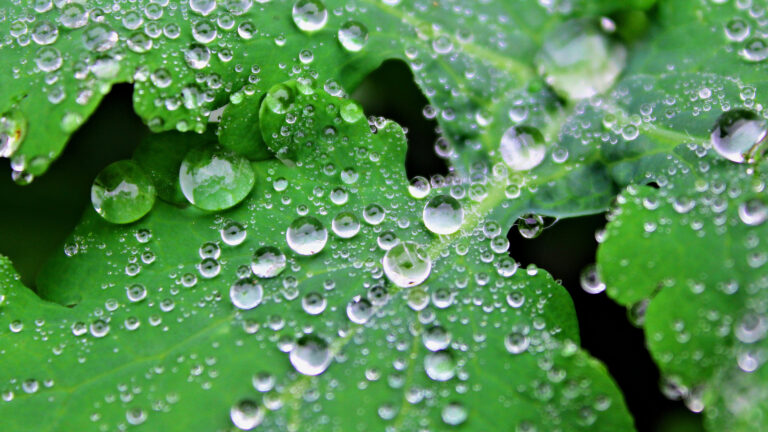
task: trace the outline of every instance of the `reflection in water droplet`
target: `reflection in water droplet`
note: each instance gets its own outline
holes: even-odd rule
[[[247,159],[236,153],[209,147],[192,149],[185,157],[181,165],[179,178],[182,191],[186,199],[198,208],[211,211],[227,209],[239,203],[249,194],[255,183],[255,176],[250,163]]]
[[[506,130],[500,141],[499,151],[505,163],[514,171],[523,171],[532,169],[539,165],[544,159],[546,155],[546,148],[544,138],[537,128],[526,126],[513,126]]]
[[[257,277],[264,278],[272,278],[280,274],[286,268],[286,257],[278,248],[271,246],[264,246],[257,250],[254,254],[251,261],[251,267],[252,271]]]
[[[456,364],[452,355],[447,351],[429,352],[424,359],[424,366],[426,374],[432,379],[436,381],[447,381],[454,377],[456,372]]]
[[[239,245],[246,239],[247,233],[244,227],[239,222],[229,221],[220,231],[221,238],[224,243],[230,246],[235,246]]]
[[[451,234],[459,230],[463,221],[464,213],[462,206],[456,199],[448,195],[438,195],[429,200],[425,206],[423,212],[423,221],[426,227],[431,231],[437,234],[446,235]]]
[[[231,408],[230,413],[231,420],[234,426],[241,430],[247,431],[255,428],[261,424],[264,418],[265,414],[264,410],[256,402],[249,400],[242,400]]]
[[[313,255],[319,253],[325,247],[328,237],[328,233],[322,223],[313,217],[306,216],[298,218],[291,223],[286,232],[286,239],[289,246],[293,251],[301,255]]]
[[[452,402],[443,407],[441,414],[441,418],[446,424],[454,426],[463,423],[468,418],[468,413],[465,407],[461,404],[457,402]]]
[[[352,238],[360,231],[360,222],[354,214],[350,212],[342,212],[335,216],[332,222],[332,231],[338,236],[342,238]]]
[[[530,339],[520,331],[512,331],[505,337],[504,344],[507,351],[512,354],[519,354],[525,351],[529,347],[530,343]]]
[[[317,336],[311,335],[306,335],[299,339],[294,346],[289,355],[290,362],[299,373],[312,376],[322,374],[328,367],[332,361],[332,357],[327,342]]]
[[[718,119],[711,135],[711,142],[714,149],[723,157],[737,163],[749,162],[760,153],[759,149],[763,144],[768,133],[768,122],[753,111],[738,109],[723,113]]]
[[[389,249],[386,253],[382,261],[385,274],[391,282],[400,287],[411,287],[420,284],[426,280],[430,273],[432,264],[431,260],[424,250],[417,244],[413,242],[400,242]]]
[[[338,39],[344,49],[351,52],[357,52],[363,49],[367,42],[368,36],[368,30],[364,25],[356,21],[348,21],[340,27],[338,34]]]
[[[585,268],[582,272],[580,278],[580,283],[583,290],[590,294],[598,294],[605,291],[606,287],[605,283],[600,278],[596,265],[592,264]]]
[[[253,309],[261,303],[263,298],[263,288],[257,281],[251,278],[242,278],[235,282],[230,289],[230,298],[234,306],[240,309]]]
[[[156,191],[152,183],[141,167],[133,161],[124,160],[111,164],[101,171],[94,181],[91,190],[91,201],[96,212],[106,220],[113,223],[122,224],[133,222],[141,218],[151,210],[155,201]]]
[[[306,32],[314,32],[320,30],[326,25],[328,17],[327,9],[321,0],[298,0],[294,5],[292,11],[292,17],[294,22],[299,29]]]
[[[742,203],[739,205],[738,210],[739,217],[743,223],[753,226],[761,225],[768,217],[768,205],[760,199],[755,198]]]
[[[366,299],[360,296],[355,296],[348,304],[346,310],[348,318],[354,323],[359,324],[365,324],[373,314],[374,310],[372,304]]]

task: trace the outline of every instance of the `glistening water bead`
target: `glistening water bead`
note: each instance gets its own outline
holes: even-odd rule
[[[753,111],[740,109],[736,109],[722,114],[717,120],[711,134],[711,143],[716,152],[726,159],[738,163],[748,162],[759,156],[768,131],[768,122]]]
[[[322,29],[328,21],[328,13],[325,6],[321,0],[298,0],[294,5],[292,9],[292,17],[294,22],[299,29],[305,32],[314,32]]]
[[[265,416],[265,412],[263,408],[255,402],[250,400],[242,400],[231,408],[230,413],[231,420],[234,426],[241,430],[247,431],[255,428],[261,424]]]
[[[156,194],[155,188],[146,174],[135,162],[125,160],[113,163],[100,172],[94,181],[91,190],[91,201],[96,212],[109,222],[120,224],[131,223],[141,218],[149,212],[154,205]]]
[[[320,338],[314,335],[306,335],[298,340],[289,355],[289,360],[296,370],[298,372],[305,375],[313,376],[322,374],[330,365],[332,358],[327,342]]]
[[[211,147],[204,147],[191,150],[185,157],[180,167],[179,178],[182,191],[187,200],[198,208],[211,211],[227,209],[239,203],[249,194],[255,183],[255,176],[250,163],[246,158],[233,152]]]
[[[317,254],[325,247],[328,237],[328,233],[322,223],[313,217],[306,216],[298,218],[291,223],[286,232],[286,239],[287,243],[292,250],[298,254],[307,256]]]
[[[258,249],[254,254],[251,260],[251,270],[258,278],[273,278],[280,274],[286,267],[286,257],[278,248],[271,246],[265,246]]]
[[[541,133],[538,129],[527,126],[513,126],[506,130],[501,139],[499,149],[502,158],[507,165],[514,171],[524,171],[532,169],[539,165],[544,160],[546,153],[545,141]]]
[[[448,195],[438,195],[429,200],[426,204],[423,210],[423,222],[428,229],[436,234],[447,235],[454,233],[459,230],[463,221],[464,213],[462,206],[456,199]]]
[[[389,249],[386,253],[382,261],[384,272],[391,282],[400,287],[410,287],[418,285],[425,281],[431,272],[432,261],[422,247],[413,242],[401,242]]]

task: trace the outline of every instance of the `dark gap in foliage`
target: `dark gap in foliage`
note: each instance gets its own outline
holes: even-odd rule
[[[532,263],[546,270],[564,285],[572,297],[579,322],[582,346],[594,356],[604,362],[623,393],[628,407],[635,420],[638,432],[652,432],[667,431],[671,424],[685,423],[693,430],[701,430],[700,416],[690,413],[681,402],[668,400],[659,390],[659,371],[646,348],[642,330],[631,325],[627,318],[626,309],[615,303],[603,293],[595,295],[589,294],[581,289],[579,280],[582,269],[595,261],[597,246],[594,233],[605,225],[605,215],[595,215],[584,217],[563,219],[543,231],[539,237],[525,240],[514,225],[508,234],[511,256],[522,264],[523,268]]]
[[[409,178],[419,175],[427,178],[436,174],[448,174],[446,162],[437,156],[434,150],[434,144],[438,137],[436,132],[437,124],[436,120],[428,120],[422,113],[424,107],[429,103],[415,83],[413,75],[405,63],[399,60],[388,60],[365,78],[352,95],[352,98],[361,103],[367,115],[381,116],[395,121],[407,130],[408,146],[406,157],[406,172]]]
[[[34,286],[36,275],[47,258],[54,253],[61,253],[64,240],[71,233],[85,211],[92,211],[90,200],[90,187],[95,176],[107,165],[118,160],[130,158],[139,141],[149,133],[147,128],[133,111],[132,100],[133,87],[127,84],[115,85],[86,123],[73,135],[63,153],[51,166],[48,171],[28,186],[18,186],[11,179],[11,170],[8,164],[0,166],[0,195],[4,203],[0,218],[0,253],[10,258],[27,286]]]

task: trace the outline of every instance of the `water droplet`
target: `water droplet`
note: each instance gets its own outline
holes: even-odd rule
[[[311,315],[317,315],[323,312],[327,306],[327,302],[326,298],[322,295],[318,293],[314,292],[310,292],[302,298],[302,307],[305,312]]]
[[[400,242],[389,249],[386,253],[382,261],[385,274],[391,282],[400,287],[411,287],[420,284],[426,280],[430,273],[432,264],[431,260],[422,247],[413,242]]]
[[[295,98],[293,89],[283,84],[277,84],[269,89],[263,103],[273,112],[277,114],[285,114],[290,110],[294,102]]]
[[[588,98],[608,90],[624,68],[626,57],[625,48],[602,33],[591,21],[581,20],[575,20],[566,22],[555,28],[546,35],[543,45],[535,60],[540,73],[544,75],[547,83],[563,96],[571,100]]]
[[[425,197],[430,193],[431,189],[431,185],[429,181],[425,177],[421,176],[417,176],[412,178],[408,187],[408,190],[411,196],[417,199],[421,199]]]
[[[155,201],[156,191],[149,178],[140,166],[134,162],[125,160],[113,163],[100,172],[94,181],[91,190],[91,200],[95,211],[106,220],[113,223],[122,224],[133,222],[141,218],[149,212],[153,206]]]
[[[293,251],[301,255],[313,255],[318,253],[323,250],[327,242],[328,236],[328,232],[319,220],[313,217],[305,216],[298,218],[291,223],[286,232],[286,239],[289,246]]]
[[[454,377],[456,372],[456,364],[452,355],[447,351],[429,352],[424,359],[424,366],[426,374],[432,379],[436,381],[447,381]]]
[[[252,271],[257,277],[264,278],[273,278],[280,274],[286,267],[286,257],[278,248],[271,246],[264,246],[257,250],[254,254],[251,261],[251,267]]]
[[[525,351],[529,347],[530,343],[530,339],[524,334],[520,331],[512,331],[505,337],[504,342],[505,347],[508,352],[512,354],[519,354]]]
[[[598,294],[605,291],[606,287],[605,283],[601,280],[597,269],[596,265],[592,264],[584,269],[581,274],[580,278],[580,282],[582,289],[586,292],[590,294]]]
[[[352,238],[360,231],[360,222],[354,214],[350,212],[342,212],[335,216],[332,222],[332,231],[338,236],[342,238]]]
[[[364,25],[356,21],[348,21],[340,27],[338,34],[338,39],[344,49],[351,52],[357,52],[363,49],[367,42],[368,38],[368,30]]]
[[[140,408],[129,409],[126,413],[126,420],[129,424],[134,425],[139,425],[145,422],[147,418],[147,412]]]
[[[86,49],[95,52],[104,52],[114,47],[118,40],[118,34],[112,29],[105,24],[95,23],[88,27],[82,34],[82,41]]]
[[[441,418],[446,424],[454,426],[465,422],[468,416],[468,413],[465,407],[459,403],[455,402],[452,402],[443,407],[441,414]]]
[[[134,284],[126,287],[126,291],[127,297],[131,302],[138,302],[144,299],[147,295],[147,291],[144,285],[138,284]]]
[[[332,357],[327,342],[317,336],[311,335],[307,335],[300,338],[294,346],[289,355],[289,359],[291,363],[298,372],[305,375],[314,376],[321,374],[326,370],[332,361]]]
[[[63,62],[61,54],[58,49],[51,47],[42,47],[37,53],[35,60],[36,64],[41,71],[48,72],[52,72],[58,70],[61,66]]]
[[[239,222],[230,221],[220,230],[220,234],[223,242],[230,246],[236,246],[241,244],[246,238],[247,232],[243,226]]]
[[[360,296],[355,296],[348,304],[346,310],[348,318],[354,323],[359,324],[365,324],[370,319],[374,312],[372,304],[366,299]]]
[[[246,158],[233,152],[205,147],[191,150],[185,157],[181,165],[179,177],[182,191],[187,200],[198,208],[211,211],[227,209],[239,203],[249,194],[255,183],[255,176],[250,163]]]
[[[99,319],[92,322],[89,327],[91,335],[97,338],[101,338],[105,336],[109,333],[110,327],[108,323],[103,320]]]
[[[754,37],[746,40],[744,47],[740,52],[741,56],[747,60],[753,62],[759,62],[768,58],[768,43],[765,39]]]
[[[326,8],[322,1],[318,0],[298,0],[294,5],[292,11],[292,17],[294,22],[299,29],[306,32],[314,32],[320,30],[326,25],[328,17],[328,13]]]
[[[511,126],[504,134],[501,139],[499,150],[504,161],[510,168],[516,171],[523,171],[532,169],[539,165],[544,159],[546,155],[546,148],[544,138],[537,128],[526,126]]]
[[[544,230],[544,220],[542,216],[533,214],[526,214],[528,215],[523,215],[517,220],[516,224],[521,235],[522,236],[527,239],[531,239],[537,237]]]
[[[240,309],[244,309],[246,310],[253,309],[261,303],[263,298],[263,288],[257,281],[251,278],[241,278],[232,285],[230,289],[230,297],[233,305]]]
[[[27,126],[27,120],[20,111],[13,109],[0,115],[0,157],[5,158],[9,158],[15,153],[26,136]]]
[[[431,351],[438,351],[443,350],[448,347],[452,338],[451,333],[447,331],[441,326],[436,325],[430,327],[424,332],[423,337],[424,346]]]
[[[247,431],[255,428],[261,424],[264,418],[265,414],[264,410],[256,402],[249,400],[242,400],[230,409],[230,417],[234,426],[241,430]]]
[[[711,135],[711,143],[717,153],[729,160],[739,163],[748,162],[758,155],[759,151],[768,133],[768,122],[752,111],[738,109],[723,113],[718,119]]]
[[[748,225],[753,226],[761,225],[768,217],[768,205],[760,199],[755,198],[742,203],[738,206],[738,215],[742,222]]]
[[[456,199],[448,195],[438,195],[429,200],[425,206],[423,212],[423,221],[426,227],[431,231],[437,234],[446,235],[454,233],[459,230],[463,221],[464,213],[462,206]]]
[[[738,18],[735,18],[727,22],[725,26],[725,31],[726,37],[730,40],[734,42],[740,42],[746,39],[750,32],[750,27],[748,23],[743,20]]]
[[[363,214],[364,219],[368,224],[373,225],[379,225],[384,219],[386,214],[383,208],[376,204],[371,204],[364,209]]]
[[[253,386],[257,391],[262,392],[267,392],[271,391],[274,387],[276,382],[275,376],[267,372],[260,372],[262,373],[255,374],[252,378],[252,382]]]
[[[189,6],[192,11],[204,16],[208,15],[216,9],[217,4],[216,0],[189,0]]]

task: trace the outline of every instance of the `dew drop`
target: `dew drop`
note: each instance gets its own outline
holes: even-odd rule
[[[191,150],[185,157],[180,168],[179,178],[182,191],[186,199],[198,208],[211,211],[227,209],[239,203],[249,194],[255,183],[255,176],[250,163],[247,159],[237,153],[205,147]]]
[[[318,253],[323,250],[327,242],[328,236],[328,232],[319,220],[313,217],[305,216],[296,219],[291,223],[286,232],[286,240],[290,248],[295,252],[301,255],[313,255]]]
[[[340,27],[338,34],[338,38],[343,48],[350,52],[357,52],[363,49],[367,42],[368,38],[368,30],[364,25],[356,21],[348,21]]]
[[[430,273],[432,264],[431,260],[422,247],[413,242],[400,242],[389,249],[386,253],[382,261],[385,274],[391,282],[400,287],[410,287],[418,285],[425,281]]]
[[[456,199],[448,195],[438,195],[429,200],[425,206],[423,212],[423,221],[426,227],[431,231],[437,234],[446,235],[454,233],[459,230],[463,221],[464,213],[462,206]]]
[[[292,11],[292,17],[294,22],[299,29],[305,32],[314,32],[320,30],[326,25],[328,17],[327,9],[321,0],[298,0],[294,5]]]
[[[360,223],[357,217],[352,212],[342,212],[335,216],[332,222],[332,231],[338,236],[345,239],[354,237],[360,231]]]
[[[424,368],[426,373],[432,380],[439,381],[447,381],[454,377],[456,372],[456,364],[454,359],[450,352],[442,350],[444,351],[431,352],[426,355],[424,359]]]
[[[431,185],[429,181],[425,177],[421,176],[416,176],[410,180],[410,183],[408,187],[409,194],[413,197],[417,199],[421,199],[426,197],[430,193],[431,189]]]
[[[247,310],[255,308],[262,302],[263,296],[263,288],[258,282],[252,278],[241,278],[232,285],[230,289],[230,298],[234,306],[238,308]]]
[[[230,246],[235,246],[239,245],[246,239],[247,233],[243,225],[239,223],[234,221],[230,221],[220,230],[220,234],[223,242]]]
[[[251,270],[258,278],[273,278],[280,274],[286,267],[286,257],[278,248],[271,246],[264,246],[257,250],[254,254],[251,261]]]
[[[467,420],[468,414],[467,409],[461,404],[456,402],[452,402],[443,407],[441,413],[441,417],[444,422],[449,425],[454,426],[461,424]]]
[[[622,45],[610,39],[588,20],[573,20],[561,24],[546,35],[541,49],[535,59],[539,72],[543,74],[547,83],[563,96],[571,100],[588,98],[608,90],[624,68],[626,57],[626,50]]]
[[[363,217],[366,222],[371,225],[379,225],[384,219],[386,214],[383,208],[376,204],[371,204],[366,207],[363,212]]]
[[[249,400],[243,400],[234,405],[230,410],[230,417],[234,426],[241,430],[247,431],[255,428],[261,424],[265,416],[265,411],[256,402]]]
[[[365,324],[370,319],[374,312],[372,304],[366,299],[360,296],[356,296],[347,304],[346,312],[348,317],[353,323],[360,324]]]
[[[310,292],[302,298],[302,309],[307,313],[311,315],[317,315],[323,312],[327,306],[327,302],[326,298],[322,295],[318,293],[314,292]]]
[[[590,294],[598,294],[606,290],[606,286],[600,277],[596,265],[592,264],[583,270],[580,277],[580,285],[584,291]]]
[[[530,339],[520,331],[513,331],[508,333],[504,340],[504,344],[507,351],[512,354],[519,354],[527,350],[530,344]]]
[[[768,217],[768,205],[760,199],[755,198],[742,203],[738,206],[738,215],[742,222],[748,225],[753,226],[761,225]]]
[[[759,149],[762,145],[768,133],[768,122],[752,111],[739,109],[723,113],[718,119],[711,135],[711,143],[716,152],[725,158],[737,163],[749,162],[758,155]]]
[[[544,159],[546,155],[546,148],[544,138],[538,129],[527,126],[511,126],[504,134],[501,139],[499,150],[504,161],[513,171],[524,171],[532,169],[539,165]]]
[[[307,335],[300,338],[294,346],[289,355],[289,360],[296,370],[298,372],[305,375],[314,376],[322,374],[328,367],[332,360],[331,352],[326,341],[314,335]]]
[[[131,223],[141,218],[149,212],[154,205],[156,194],[156,190],[149,178],[140,166],[134,162],[125,160],[112,163],[99,173],[95,179],[91,189],[91,200],[94,208],[101,217],[110,222],[118,224]]]

